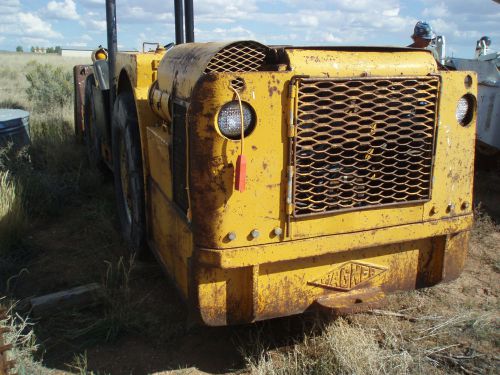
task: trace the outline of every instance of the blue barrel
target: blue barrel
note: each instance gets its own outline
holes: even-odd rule
[[[0,147],[5,147],[8,143],[12,142],[14,148],[18,149],[30,143],[29,122],[29,112],[17,109],[0,109]]]

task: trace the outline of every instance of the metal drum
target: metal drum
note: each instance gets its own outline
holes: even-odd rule
[[[30,143],[29,124],[29,112],[17,109],[0,109],[0,147],[6,147],[8,143],[13,143],[13,148],[20,148]]]

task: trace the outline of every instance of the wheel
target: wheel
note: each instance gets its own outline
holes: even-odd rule
[[[144,197],[144,186],[141,149],[138,122],[134,99],[132,93],[124,92],[117,96],[113,110],[112,123],[112,144],[113,166],[117,210],[123,236],[127,242],[132,253],[138,256],[144,255],[146,248],[145,208]]]
[[[94,75],[92,74],[86,78],[85,93],[84,120],[84,139],[87,150],[87,155],[90,165],[102,170],[106,169],[105,166],[101,151],[101,139],[98,128],[96,124],[94,105],[92,90],[95,85]]]

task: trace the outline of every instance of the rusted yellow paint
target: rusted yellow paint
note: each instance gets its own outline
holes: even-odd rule
[[[378,76],[423,75],[437,72],[437,65],[431,53],[419,51],[394,52],[390,51],[372,51],[369,49],[357,51],[314,51],[299,48],[288,51],[288,55],[290,59],[290,64],[294,70],[294,75],[306,75],[314,77],[345,77]]]
[[[282,260],[291,260],[341,252],[347,249],[353,250],[365,247],[367,243],[378,245],[404,242],[408,239],[418,239],[442,236],[451,233],[466,231],[472,226],[473,220],[472,214],[439,220],[392,226],[375,230],[370,229],[365,231],[351,232],[318,237],[312,243],[310,239],[303,239],[284,242],[271,246],[265,245],[228,249],[222,251],[210,249],[199,248],[199,259],[206,264],[222,268],[235,268],[274,262],[278,262]],[[252,257],[244,256],[251,252]]]
[[[454,115],[458,99],[467,92],[476,95],[476,83],[467,89],[463,82],[468,72],[442,72],[428,52],[371,50],[345,51],[298,49],[287,50],[290,68],[271,72],[262,72],[203,74],[204,67],[221,45],[192,44],[173,48],[160,63],[162,55],[146,54],[120,55],[117,73],[125,72],[132,83],[138,113],[143,151],[149,235],[153,249],[192,307],[206,324],[221,325],[253,321],[303,312],[316,304],[341,310],[376,300],[390,292],[432,285],[458,276],[465,258],[469,230],[472,224],[472,190],[475,120],[467,128],[458,124]],[[286,197],[289,148],[289,114],[294,111],[290,81],[297,75],[316,77],[367,77],[426,76],[430,74],[441,76],[432,193],[430,202],[330,214],[292,220],[288,226]],[[192,219],[181,214],[173,202],[171,159],[172,131],[169,119],[157,117],[148,103],[148,92],[157,76],[160,90],[177,93],[176,99],[188,106],[189,185]],[[246,81],[240,98],[254,108],[257,118],[255,130],[245,140],[244,153],[247,159],[247,188],[243,193],[234,190],[234,168],[242,144],[222,137],[216,123],[219,110],[226,103],[235,99],[229,83],[237,77]],[[249,234],[257,228],[261,235],[254,239]],[[228,232],[236,232],[236,239],[229,241]],[[175,67],[180,60],[189,65]],[[280,228],[284,234],[276,235],[275,228]]]

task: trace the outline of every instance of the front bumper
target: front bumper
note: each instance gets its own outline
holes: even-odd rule
[[[474,217],[470,214],[445,219],[358,232],[256,246],[221,250],[197,249],[194,260],[192,297],[194,307],[205,324],[214,326],[243,323],[301,313],[318,304],[343,311],[380,298],[391,292],[425,287],[457,278],[463,267],[468,246],[469,231]]]

